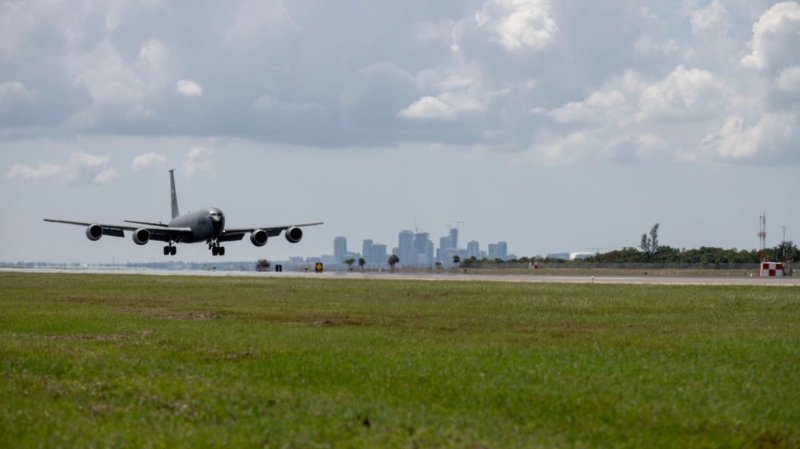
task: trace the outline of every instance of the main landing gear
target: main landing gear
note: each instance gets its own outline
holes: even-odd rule
[[[177,252],[177,249],[175,245],[169,244],[163,248],[163,253],[165,256],[168,255],[174,256]]]
[[[212,256],[224,256],[225,254],[225,247],[220,246],[217,241],[214,240],[210,240],[207,242],[210,250],[211,250]]]

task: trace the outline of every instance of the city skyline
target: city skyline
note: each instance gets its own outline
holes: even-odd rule
[[[436,250],[447,225],[461,221],[462,243],[507,240],[519,256],[638,246],[639,235],[661,222],[661,241],[676,248],[757,248],[758,216],[767,212],[767,245],[779,243],[785,225],[787,240],[800,240],[800,210],[793,198],[800,189],[800,52],[796,51],[800,22],[800,1],[745,0],[682,0],[670,3],[521,0],[310,2],[234,0],[226,3],[174,1],[111,2],[91,1],[80,4],[13,0],[3,11],[0,50],[0,233],[0,259],[106,262],[116,260],[159,261],[164,257],[156,245],[133,245],[129,237],[89,242],[79,229],[57,228],[40,221],[47,217],[115,223],[128,219],[169,220],[167,169],[176,168],[183,210],[211,205],[225,211],[227,226],[278,225],[324,221],[296,246],[273,238],[262,249],[247,244],[229,248],[225,257],[274,260],[330,253],[333,237],[370,238],[394,248],[397,230],[426,229]],[[206,249],[185,247],[175,257],[188,262],[207,259]],[[429,254],[419,241],[415,254]]]
[[[507,253],[507,242],[503,241],[488,244],[488,251],[481,251],[479,242],[471,239],[466,248],[459,248],[458,243],[459,228],[451,227],[448,234],[439,238],[440,246],[434,250],[434,245],[428,232],[401,230],[398,234],[398,245],[387,253],[387,245],[378,243],[371,239],[362,239],[362,253],[353,252],[348,249],[347,237],[341,236],[335,237],[333,243],[333,255],[321,255],[319,260],[343,264],[347,259],[352,259],[357,263],[359,258],[364,258],[366,265],[373,266],[386,266],[389,255],[393,254],[399,257],[398,265],[402,266],[423,267],[432,267],[438,264],[446,265],[453,264],[453,257],[457,256],[461,260],[473,257],[480,259],[484,258],[506,260],[516,257]]]

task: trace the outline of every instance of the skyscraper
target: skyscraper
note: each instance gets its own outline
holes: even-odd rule
[[[343,262],[347,257],[347,242],[345,237],[339,236],[334,239],[334,256],[335,260],[339,262]]]
[[[480,259],[480,253],[479,242],[474,240],[471,241],[467,243],[467,253],[468,257],[475,257],[476,259]]]
[[[456,227],[450,229],[449,234],[449,248],[455,249],[458,248],[458,235],[459,231]]]
[[[416,262],[416,253],[414,250],[414,233],[409,230],[402,230],[398,236],[398,256],[400,260],[399,263],[405,266],[413,266]]]
[[[429,238],[430,234],[423,232],[421,233],[416,233],[414,237],[414,247],[415,257],[414,264],[420,266],[433,266],[433,245]],[[430,247],[430,255],[429,252],[429,245]]]
[[[488,244],[488,258],[492,260],[497,259],[506,260],[508,259],[507,252],[507,244],[505,241],[501,241],[494,244]]]
[[[373,239],[364,239],[362,242],[362,256],[367,264],[371,264],[374,263],[372,260]]]

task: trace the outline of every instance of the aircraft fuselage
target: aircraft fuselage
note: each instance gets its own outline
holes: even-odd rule
[[[191,229],[192,238],[182,237],[179,241],[183,243],[192,243],[218,239],[225,229],[225,217],[222,211],[217,208],[208,208],[176,217],[170,221],[169,227],[187,227]]]

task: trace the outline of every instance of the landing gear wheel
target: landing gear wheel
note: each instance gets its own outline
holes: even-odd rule
[[[225,254],[225,247],[219,247],[218,249],[218,253],[220,256],[224,256]]]
[[[170,254],[170,246],[167,246],[163,247],[163,253],[165,256]]]
[[[218,247],[215,246],[211,248],[212,256],[217,256],[218,254]]]
[[[170,250],[170,254],[173,256],[175,256],[177,252],[177,247],[173,246],[172,246]]]

